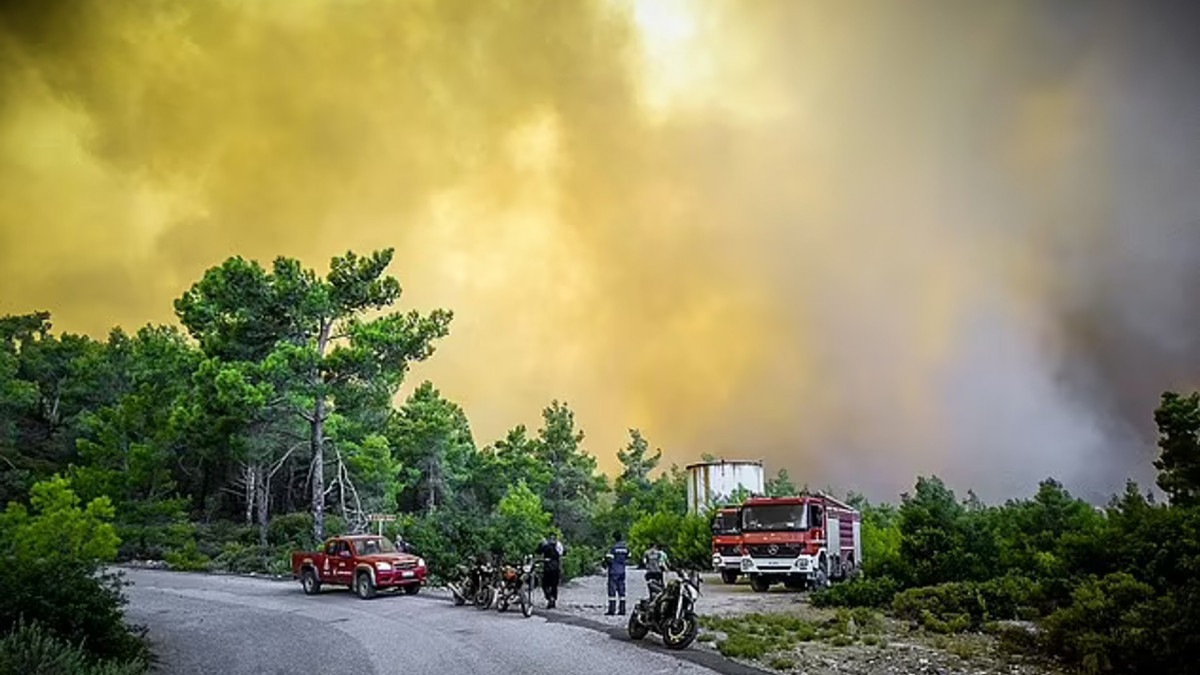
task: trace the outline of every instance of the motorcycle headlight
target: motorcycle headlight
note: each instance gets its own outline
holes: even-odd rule
[[[382,571],[392,571],[392,564],[385,562],[376,562],[375,565],[377,570]]]

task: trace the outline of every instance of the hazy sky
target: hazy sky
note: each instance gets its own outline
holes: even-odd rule
[[[1191,2],[734,1],[382,0],[36,2],[0,1],[0,314],[50,309],[57,329],[102,335],[112,326],[172,321],[171,300],[225,256],[297,256],[321,270],[339,252],[393,246],[406,307],[454,309],[453,333],[408,384],[429,378],[467,409],[481,445],[518,422],[532,423],[552,397],[569,401],[605,469],[634,425],[681,465],[706,452],[787,467],[797,480],[889,497],[930,472],[993,499],[1028,491],[1051,474],[1089,497],[1114,491],[1128,475],[1148,482],[1154,454],[1151,413],[1163,388],[1192,386],[1200,373],[1200,315],[1191,294],[1200,279],[1200,14]]]

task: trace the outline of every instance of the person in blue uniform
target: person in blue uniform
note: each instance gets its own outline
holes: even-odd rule
[[[608,609],[606,615],[622,614],[626,614],[626,578],[626,566],[629,555],[629,550],[620,533],[616,532],[613,536],[614,543],[605,556],[604,565],[607,571]]]

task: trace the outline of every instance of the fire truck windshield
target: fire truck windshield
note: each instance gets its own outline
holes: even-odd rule
[[[746,506],[743,510],[743,531],[798,531],[807,529],[806,510],[803,504],[771,504],[773,505]]]
[[[736,513],[719,513],[714,517],[712,528],[714,534],[722,535],[737,534],[739,530]]]

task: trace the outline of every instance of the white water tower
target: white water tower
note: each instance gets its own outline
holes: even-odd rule
[[[764,475],[763,462],[759,460],[722,460],[696,463],[686,466],[689,474],[687,487],[688,513],[703,514],[719,499],[727,499],[738,492],[743,491],[755,495],[764,495]]]

